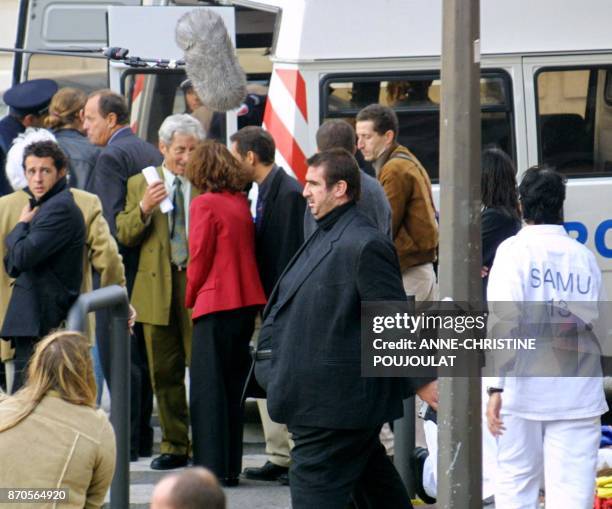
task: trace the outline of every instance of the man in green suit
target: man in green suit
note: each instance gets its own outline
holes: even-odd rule
[[[189,420],[184,381],[185,369],[190,361],[192,327],[190,314],[184,304],[188,252],[189,204],[198,193],[184,176],[189,156],[199,141],[205,138],[204,130],[199,122],[186,113],[166,117],[159,130],[159,147],[164,157],[163,165],[157,169],[160,181],[148,184],[141,173],[128,179],[126,207],[116,218],[117,239],[126,246],[140,246],[139,264],[132,294],[132,303],[138,314],[137,321],[142,322],[153,389],[157,400],[162,434],[161,455],[152,460],[151,469],[166,470],[185,466],[188,460],[189,448]],[[172,199],[173,209],[167,213],[162,213],[159,206],[166,197]]]

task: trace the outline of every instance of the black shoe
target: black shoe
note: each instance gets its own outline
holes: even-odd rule
[[[239,485],[239,478],[237,477],[230,477],[228,478],[222,478],[221,477],[220,482],[223,487],[235,487]]]
[[[168,470],[187,466],[188,460],[188,455],[165,454],[161,454],[151,462],[150,468],[154,470]]]
[[[429,455],[428,450],[422,447],[416,447],[412,454],[412,470],[415,477],[415,490],[420,499],[427,504],[432,504],[436,502],[436,499],[428,495],[425,490],[423,484],[423,468],[425,460]]]
[[[133,452],[131,452],[130,455],[130,462],[135,462],[139,460],[139,457],[137,453]]]
[[[281,485],[288,486],[290,485],[290,482],[288,473],[284,473],[280,475],[279,475],[277,480]]]
[[[253,480],[268,481],[277,481],[282,474],[288,474],[288,468],[276,465],[269,461],[267,461],[262,467],[248,468],[244,469],[243,473],[245,478]]]

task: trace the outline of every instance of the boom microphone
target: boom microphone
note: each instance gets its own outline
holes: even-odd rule
[[[176,27],[175,36],[178,45],[185,53],[186,72],[193,84],[195,90],[204,105],[215,111],[226,111],[239,107],[246,96],[246,76],[239,64],[232,44],[222,19],[217,13],[204,9],[196,9],[185,14],[179,19]]]
[[[102,54],[112,60],[122,60],[126,58],[129,52],[129,49],[118,47],[109,47],[103,49]]]

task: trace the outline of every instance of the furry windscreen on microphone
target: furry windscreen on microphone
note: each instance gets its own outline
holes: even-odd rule
[[[195,90],[205,106],[216,111],[226,111],[239,107],[246,96],[246,76],[237,59],[233,46],[222,19],[218,14],[206,9],[196,9],[181,16],[176,27],[175,36],[177,44],[185,53],[185,58],[187,75],[192,81]]]

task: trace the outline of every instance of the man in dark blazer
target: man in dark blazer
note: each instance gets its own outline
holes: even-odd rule
[[[135,136],[129,125],[129,113],[125,98],[109,90],[99,90],[90,95],[84,109],[83,126],[90,142],[103,148],[93,170],[93,175],[90,179],[91,185],[87,190],[98,195],[102,203],[104,216],[108,222],[112,234],[116,237],[116,227],[115,218],[124,208],[126,199],[128,179],[148,166],[160,166],[163,158],[157,148]],[[137,325],[132,336],[131,361],[131,460],[137,460],[139,456],[152,456],[153,431],[150,422],[152,410],[152,392],[147,365],[145,345],[141,326]],[[101,362],[106,380],[110,381],[110,345],[104,339],[109,337],[110,322],[107,312],[96,313],[97,322],[96,333]],[[128,292],[131,296],[138,265],[139,247],[129,248],[118,242],[120,252],[123,257]]]
[[[362,301],[405,300],[397,257],[392,242],[355,209],[360,190],[359,168],[353,156],[342,148],[318,153],[309,159],[304,194],[318,227],[300,249],[279,280],[264,310],[255,370],[256,378],[266,390],[270,415],[277,422],[286,423],[294,441],[290,471],[292,507],[296,509],[314,508],[344,509],[352,496],[369,502],[371,507],[404,508],[411,507],[410,499],[379,438],[381,425],[402,415],[402,399],[415,392],[432,406],[437,406],[437,388],[435,384],[395,378],[361,378],[360,318]]]
[[[239,160],[252,181],[258,184],[258,193],[256,209],[256,254],[259,273],[267,299],[279,277],[304,240],[302,224],[305,208],[301,185],[281,168],[274,164],[275,143],[271,135],[260,127],[246,126],[231,136],[231,152]],[[266,444],[267,462],[261,467],[251,467],[244,470],[245,477],[250,479],[270,481],[286,479],[290,462],[290,440],[286,426],[272,421],[268,414],[265,399],[257,399],[262,422]]]
[[[56,143],[51,141],[34,142],[24,150],[24,169],[28,186],[25,190],[30,196],[30,202],[23,208],[18,222],[10,232],[1,232],[6,248],[4,267],[8,275],[16,280],[0,332],[0,337],[11,340],[15,349],[15,382],[12,389],[17,390],[23,385],[25,367],[37,341],[53,329],[59,327],[79,294],[83,273],[83,255],[85,243],[85,225],[83,216],[67,186],[66,177],[67,158]]]
[[[271,135],[260,127],[254,126],[247,126],[230,136],[232,154],[239,160],[252,182],[258,183],[258,193],[256,211],[256,253],[260,276],[267,297],[269,296],[280,275],[304,240],[302,222],[305,206],[305,201],[302,195],[302,187],[299,182],[274,163],[275,143]]]

